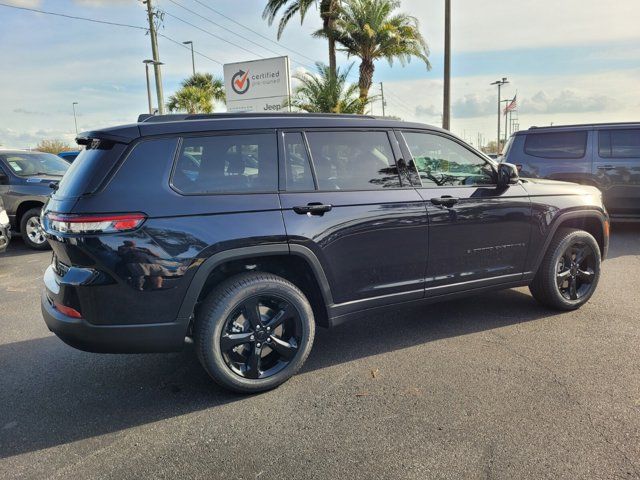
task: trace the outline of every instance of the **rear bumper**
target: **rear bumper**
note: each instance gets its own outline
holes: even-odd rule
[[[47,327],[63,341],[73,347],[85,351],[103,353],[146,353],[180,351],[184,345],[186,326],[183,322],[146,324],[108,325],[99,325],[93,324],[84,319],[73,318],[65,315],[55,308],[54,301],[62,303],[67,289],[73,288],[73,285],[64,284],[50,265],[45,272],[44,279],[45,287],[41,295],[41,308],[43,317]]]

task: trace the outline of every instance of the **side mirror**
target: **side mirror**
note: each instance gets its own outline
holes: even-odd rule
[[[515,165],[508,163],[499,163],[497,169],[497,186],[503,188],[511,184],[517,183],[519,179],[518,169]]]
[[[8,177],[6,173],[4,173],[1,169],[0,171],[0,184],[4,184],[8,181]]]

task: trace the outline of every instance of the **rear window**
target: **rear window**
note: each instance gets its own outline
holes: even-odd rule
[[[257,134],[241,134],[208,136],[184,138],[179,153],[172,178],[172,184],[180,193],[195,194],[274,192],[278,190],[277,161],[277,146],[275,133],[261,133]]]
[[[640,158],[640,129],[631,129],[627,130],[621,130],[599,131],[599,155],[603,158]]]
[[[524,148],[526,154],[533,156],[544,158],[565,159],[577,159],[585,157],[587,137],[588,131],[577,131],[573,132],[532,133],[527,134]]]
[[[58,198],[76,197],[95,192],[126,148],[126,145],[117,143],[108,144],[104,143],[101,148],[90,148],[82,151],[71,165],[68,165],[68,169],[61,181],[54,195]],[[61,162],[68,163],[61,159],[60,159]]]

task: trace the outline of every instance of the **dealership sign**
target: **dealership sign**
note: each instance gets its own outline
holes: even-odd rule
[[[227,107],[228,112],[266,112],[289,111],[287,103],[291,95],[289,61],[287,56],[228,64],[223,65]]]

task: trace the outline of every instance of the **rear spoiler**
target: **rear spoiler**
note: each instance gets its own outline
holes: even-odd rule
[[[113,131],[87,131],[78,134],[75,140],[78,145],[84,146],[88,149],[108,149],[115,143],[128,144],[133,140],[140,137],[140,132],[137,126],[129,126],[121,128],[113,129]]]

